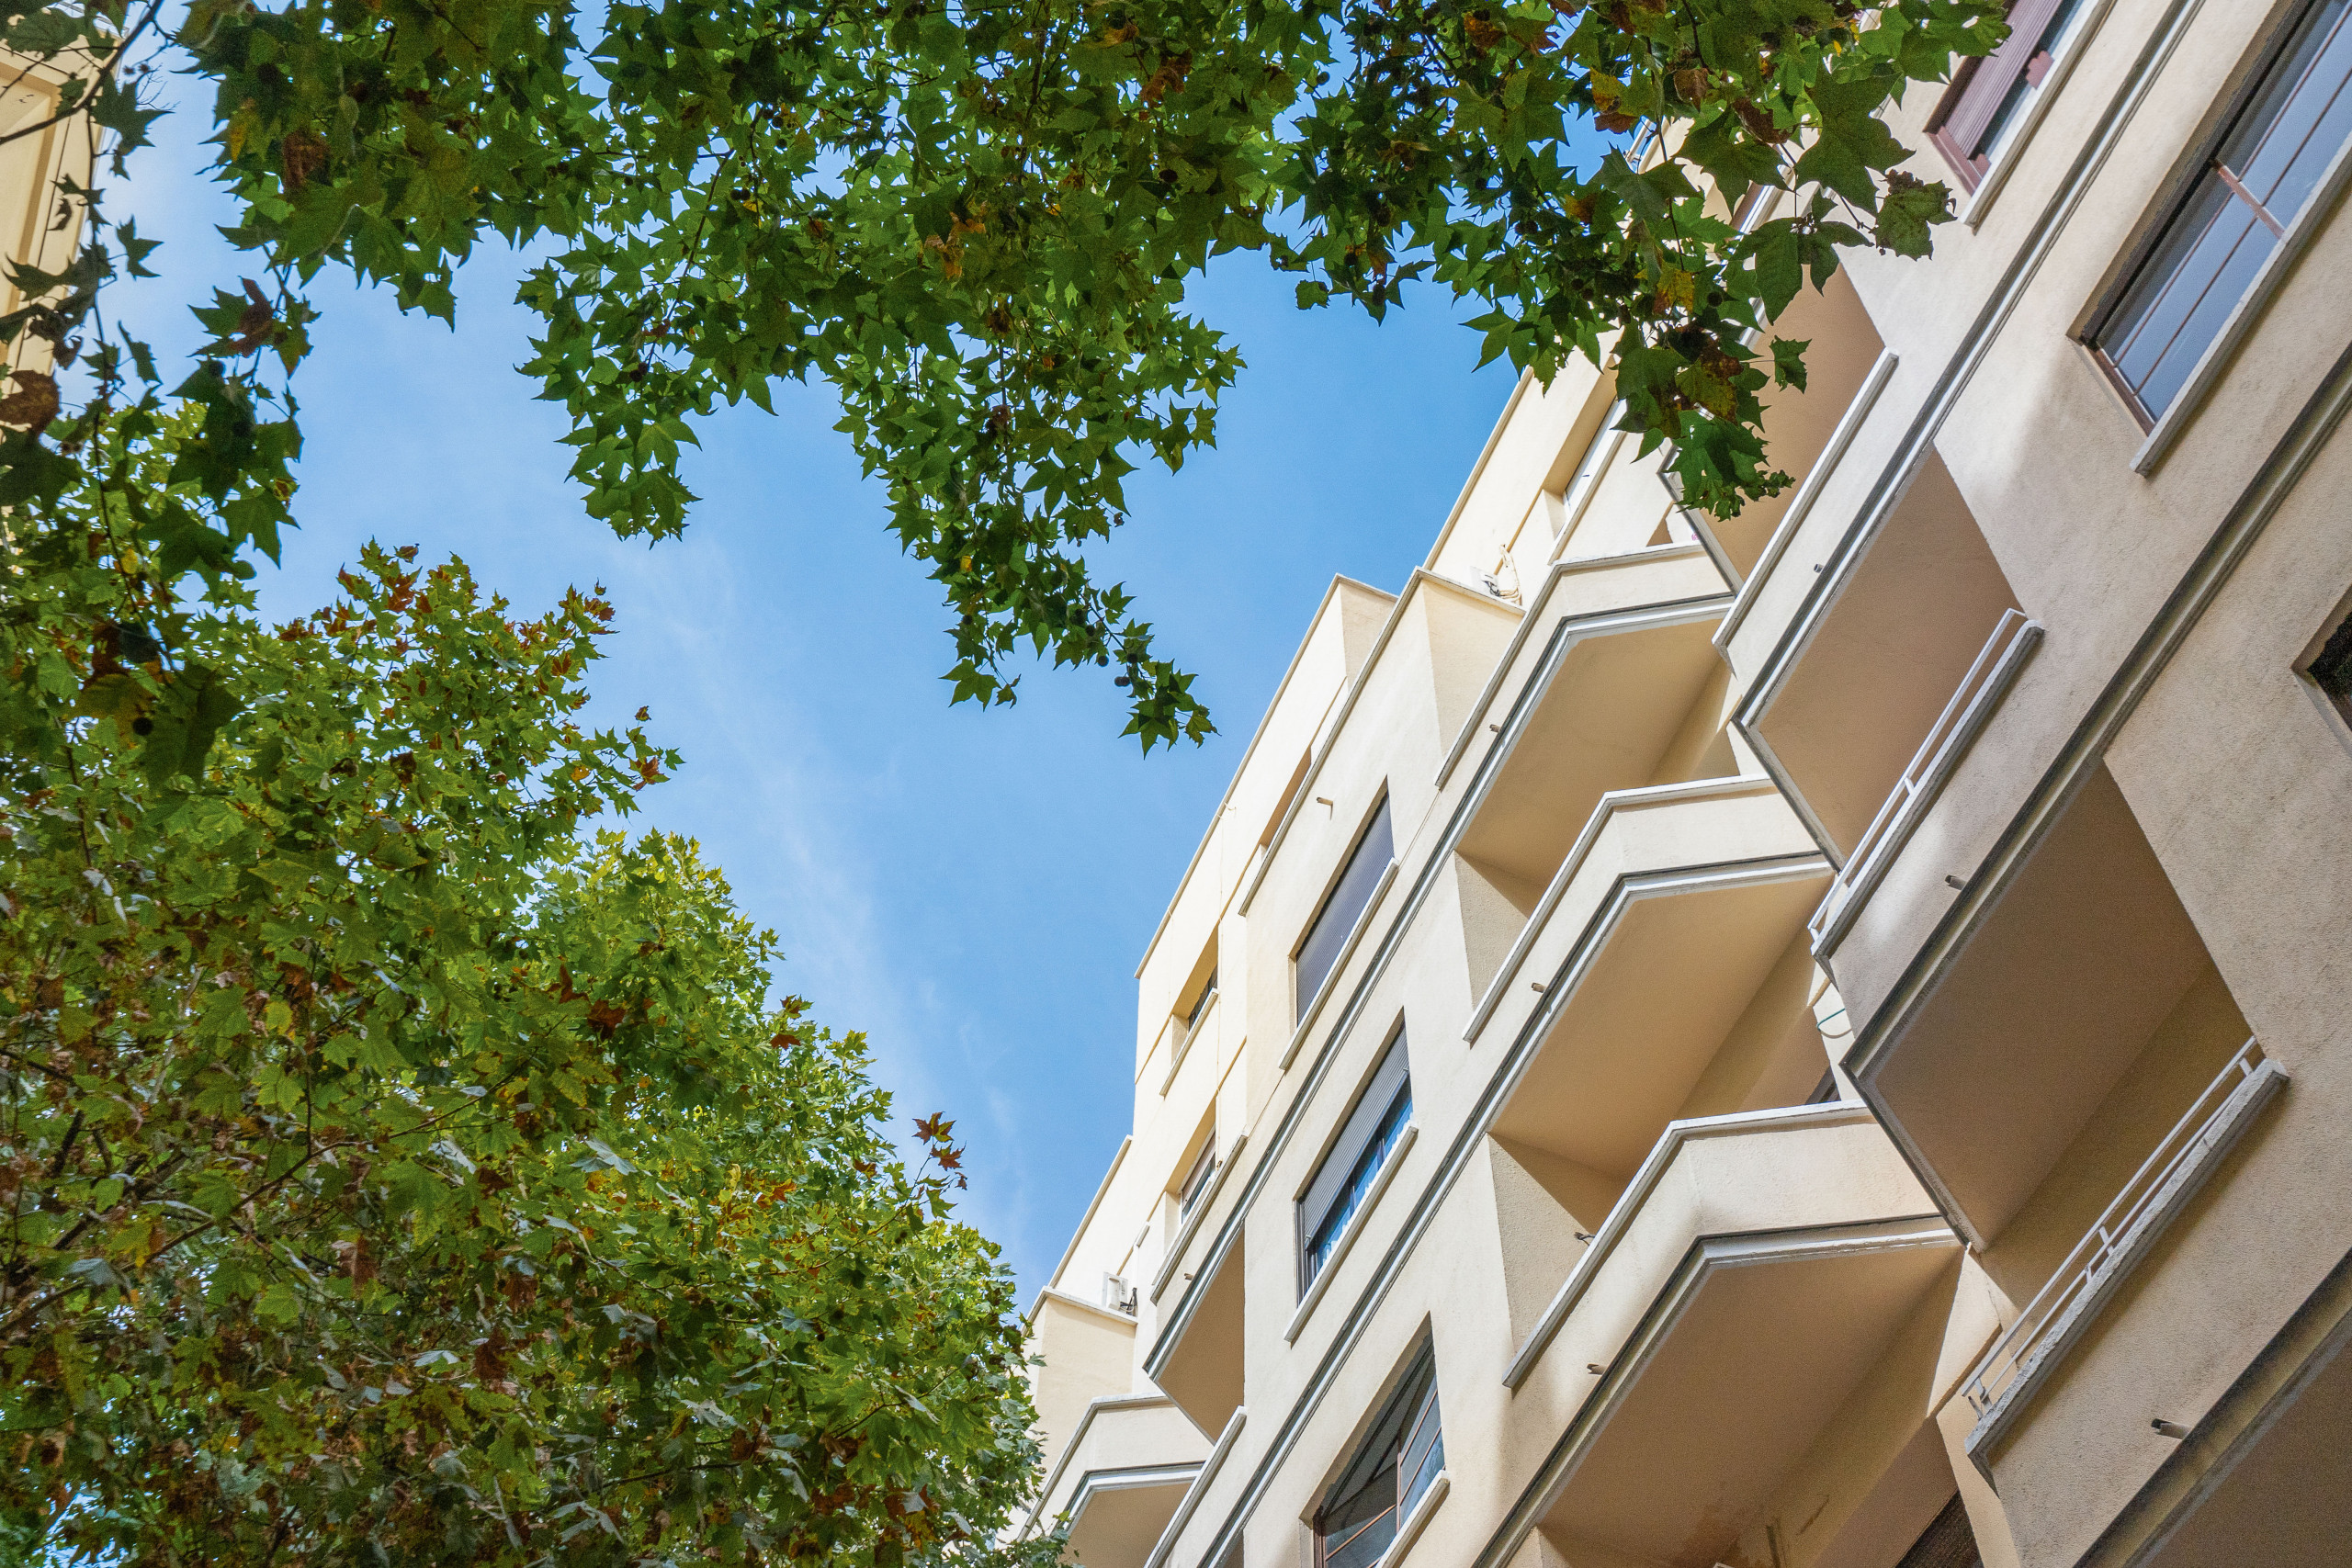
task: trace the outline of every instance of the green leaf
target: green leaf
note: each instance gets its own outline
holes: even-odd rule
[[[140,748],[140,766],[153,786],[161,789],[180,776],[199,780],[218,733],[239,711],[239,703],[230,679],[208,666],[191,661],[166,676],[143,722],[149,726]]]
[[[1898,170],[1886,175],[1887,191],[1879,207],[1873,235],[1879,248],[1910,257],[1926,257],[1932,249],[1930,228],[1953,220],[1951,195],[1942,182],[1923,182]]]
[[[1755,184],[1779,185],[1781,163],[1778,152],[1747,134],[1736,115],[1721,108],[1685,135],[1679,152],[1707,173],[1722,186],[1724,199],[1736,209]]]
[[[1806,376],[1804,356],[1811,345],[1810,340],[1794,341],[1775,337],[1770,344],[1774,380],[1777,385],[1802,392],[1806,389]]]
[[[1878,200],[1871,172],[1901,164],[1911,154],[1877,117],[1895,79],[1890,71],[1849,81],[1826,81],[1815,84],[1810,94],[1815,112],[1815,140],[1794,164],[1791,178],[1795,185],[1818,182],[1863,210],[1874,210]]]

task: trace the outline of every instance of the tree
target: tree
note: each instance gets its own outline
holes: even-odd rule
[[[153,249],[90,195],[90,240],[70,268],[27,278],[54,298],[0,324],[85,366],[91,395],[68,412],[51,383],[19,379],[19,424],[60,422],[48,447],[29,427],[0,447],[0,493],[38,511],[67,483],[61,468],[124,402],[158,407],[165,386],[208,410],[205,430],[182,460],[202,500],[147,533],[166,566],[224,565],[290,524],[295,405],[284,381],[308,352],[306,285],[326,268],[390,283],[403,306],[450,317],[458,263],[487,235],[550,248],[522,292],[546,325],[528,371],[568,411],[587,509],[623,535],[676,532],[692,502],[679,467],[697,418],[792,378],[829,382],[867,470],[885,479],[899,539],[942,587],[954,619],[956,697],[1011,702],[1023,642],[1065,664],[1118,665],[1143,744],[1207,734],[1209,716],[1121,587],[1093,581],[1084,550],[1125,520],[1124,476],[1146,459],[1172,468],[1214,437],[1217,398],[1242,367],[1237,346],[1185,308],[1186,286],[1216,254],[1251,250],[1297,275],[1302,306],[1344,297],[1380,315],[1417,279],[1480,304],[1486,353],[1547,375],[1570,353],[1614,356],[1627,428],[1668,443],[1688,500],[1724,514],[1784,485],[1759,442],[1760,389],[1802,377],[1803,344],[1745,345],[1809,280],[1819,287],[1847,244],[1924,254],[1950,196],[1896,167],[1909,155],[1876,117],[1901,91],[2001,38],[2000,0],[620,0],[587,39],[568,0],[196,0],[164,54],[214,85],[215,169],[237,212],[230,231],[265,277],[215,292],[206,360],[183,382],[93,315],[100,289]],[[161,0],[56,0],[11,14],[6,42],[73,75],[59,113],[110,138],[116,170],[149,128],[140,92]],[[1801,193],[1787,213],[1741,231],[1724,211],[1759,181]],[[1625,136],[1650,124],[1664,153],[1642,167]],[[1589,124],[1616,143],[1579,158],[1572,139]]]
[[[180,496],[167,468],[202,432],[197,415],[119,419],[45,526],[12,523],[0,810],[0,1527],[31,1561],[334,1563],[979,1561],[1035,1479],[1021,1328],[995,1248],[948,1215],[960,1156],[940,1117],[918,1124],[919,1169],[893,1155],[858,1036],[837,1040],[768,997],[773,938],[750,929],[689,842],[581,829],[622,811],[674,761],[640,732],[583,734],[573,719],[609,608],[580,592],[537,619],[514,619],[454,562],[427,570],[371,547],[334,605],[273,631],[218,583],[209,604],[180,599],[130,566],[141,510]]]
[[[1394,306],[1416,280],[1483,302],[1487,350],[1546,374],[1569,353],[1613,356],[1629,428],[1674,446],[1686,498],[1722,513],[1781,485],[1757,437],[1761,388],[1802,377],[1803,344],[1745,345],[1846,243],[1921,254],[1948,205],[1875,118],[1890,97],[1999,38],[1996,0],[955,0],[616,3],[591,42],[561,0],[198,0],[165,39],[159,0],[60,0],[0,15],[0,39],[57,106],[0,143],[65,129],[86,151],[58,181],[55,231],[81,231],[70,260],[10,271],[30,303],[0,320],[14,367],[0,409],[0,1434],[17,1445],[0,1510],[19,1545],[139,1561],[612,1562],[819,1556],[978,1560],[1035,1473],[1008,1281],[987,1244],[948,1217],[958,1157],[947,1122],[925,1120],[916,1170],[892,1158],[861,1050],[766,1002],[770,953],[688,844],[582,834],[675,762],[638,731],[586,735],[572,719],[607,607],[593,593],[518,622],[464,571],[371,549],[320,614],[269,629],[242,584],[297,516],[295,395],[322,271],[389,282],[405,306],[451,316],[458,263],[486,236],[548,248],[523,294],[546,324],[528,371],[570,412],[587,510],[624,535],[674,533],[691,503],[679,467],[695,419],[789,378],[821,378],[955,616],[957,697],[1010,702],[1023,640],[1063,663],[1118,665],[1144,745],[1206,734],[1209,718],[1122,589],[1092,581],[1084,551],[1124,519],[1123,476],[1206,445],[1239,351],[1185,308],[1185,285],[1218,253],[1252,250],[1299,276],[1300,302]],[[167,367],[108,320],[106,289],[156,259],[107,193],[153,124],[143,85],[167,64],[213,84],[216,166],[255,272],[198,310],[211,336],[194,367]],[[1789,215],[1739,231],[1723,210],[1758,181],[1799,188]],[[1569,135],[1589,118],[1620,143],[1577,164]],[[1636,159],[1622,139],[1644,121],[1666,152]]]

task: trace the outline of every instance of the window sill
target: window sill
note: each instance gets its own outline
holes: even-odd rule
[[[2183,384],[2168,408],[2155,421],[2132,460],[2132,471],[2143,477],[2151,475],[2193,418],[2290,272],[2332,215],[2352,175],[2352,141],[2335,153],[2317,186]]]
[[[1277,1065],[1280,1071],[1288,1069],[1324,1007],[1335,990],[1347,965],[1371,925],[1381,902],[1396,877],[1399,863],[1393,856],[1365,901],[1363,910],[1317,992],[1304,1010],[1291,1038]]]
[[[1376,1562],[1374,1568],[1395,1568],[1409,1551],[1450,1491],[1450,1472],[1442,1471],[1430,1482],[1427,1490],[1401,1526],[1396,1536]]]
[[[1385,1194],[1418,1135],[1418,1124],[1408,1122],[1398,1135],[1396,1145],[1384,1164],[1363,1202],[1339,1238],[1330,1255],[1309,1286],[1283,1333],[1285,1343],[1295,1343]]]

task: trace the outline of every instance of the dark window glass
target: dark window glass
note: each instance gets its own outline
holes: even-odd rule
[[[2352,718],[2352,618],[2347,618],[2330,637],[2320,653],[2308,667],[2311,676],[2347,718]]]
[[[1424,1346],[1363,1443],[1336,1483],[1317,1517],[1317,1559],[1321,1568],[1370,1568],[1385,1552],[1435,1476],[1444,1468],[1443,1446],[1431,1350]]]
[[[2015,134],[2086,6],[2086,0],[2016,0],[2007,12],[2010,35],[1993,54],[1966,63],[1928,124],[1930,136],[1953,164],[1967,187],[1973,190]]]
[[[1983,1562],[1962,1499],[1956,1494],[1897,1564],[1895,1568],[1983,1568]]]
[[[1214,968],[1199,992],[1186,1017],[1186,1027],[1188,1031],[1197,1026],[1212,998],[1216,994],[1218,984],[1217,972]]]
[[[1353,931],[1394,853],[1387,801],[1384,798],[1374,818],[1359,839],[1340,878],[1318,910],[1297,951],[1295,962],[1295,1016],[1303,1017]]]
[[[2034,99],[2075,24],[2085,9],[2086,0],[2058,0],[2044,21],[2029,38],[2015,40],[2021,46],[2021,63],[1999,97],[1971,151],[1980,174],[2003,152],[2024,119],[2025,111]]]
[[[1180,1194],[1180,1219],[1188,1216],[1201,1197],[1205,1193],[1218,1168],[1215,1139],[1212,1134],[1185,1178]]]
[[[1405,1040],[1401,1032],[1389,1046],[1298,1204],[1302,1260],[1300,1287],[1303,1292],[1317,1277],[1384,1168],[1410,1116],[1412,1102]]]
[[[2286,45],[2233,118],[2200,177],[2091,340],[2117,381],[2150,422],[2168,408],[2316,187],[2321,174],[2352,133],[2352,0],[2319,0],[2306,9]]]

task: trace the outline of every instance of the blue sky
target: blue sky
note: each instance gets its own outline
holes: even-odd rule
[[[322,276],[312,296],[325,314],[299,387],[306,437],[298,533],[259,582],[266,612],[282,617],[329,601],[334,572],[368,537],[465,558],[486,584],[534,610],[574,582],[603,581],[618,609],[590,717],[614,725],[645,704],[659,740],[685,753],[678,776],[647,794],[638,823],[693,835],[728,872],[741,908],[782,937],[781,982],[835,1030],[865,1030],[901,1119],[939,1110],[956,1120],[973,1180],[963,1214],[1003,1245],[1026,1297],[1045,1281],[1128,1124],[1132,1109],[1135,965],[1308,618],[1334,572],[1396,588],[1423,556],[1510,389],[1507,366],[1475,370],[1477,342],[1430,292],[1381,326],[1340,310],[1304,314],[1256,258],[1226,258],[1194,301],[1241,343],[1250,365],[1223,406],[1220,446],[1175,475],[1137,474],[1128,527],[1097,558],[1135,591],[1170,655],[1194,671],[1222,732],[1204,746],[1140,756],[1108,671],[1032,671],[1016,707],[985,712],[947,704],[948,619],[927,579],[886,534],[880,488],[863,479],[823,391],[786,389],[773,418],[746,406],[710,420],[685,477],[702,498],[684,536],[652,547],[621,542],[584,515],[567,479],[562,417],[518,374],[532,318],[511,303],[519,263],[486,251],[463,274],[457,332]],[[183,305],[243,270],[210,226],[228,215],[204,179],[194,117],[173,115],[134,168],[134,210],[167,276],[113,306],[162,349],[195,342]],[[175,77],[165,95],[200,108],[200,88]]]

